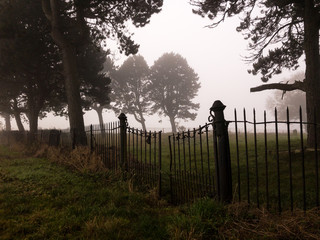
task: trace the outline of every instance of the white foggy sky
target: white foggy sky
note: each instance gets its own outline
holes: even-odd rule
[[[193,101],[201,104],[196,121],[190,121],[185,123],[181,120],[181,124],[187,127],[196,127],[203,124],[208,121],[209,109],[215,100],[221,100],[227,107],[225,112],[226,118],[233,119],[233,111],[235,107],[241,112],[244,107],[250,112],[255,107],[258,115],[262,116],[262,112],[265,108],[266,97],[272,93],[272,91],[268,91],[257,93],[250,93],[250,88],[262,84],[259,76],[253,76],[247,73],[247,69],[251,68],[251,64],[246,64],[243,60],[243,56],[248,56],[247,46],[248,42],[244,40],[242,34],[235,30],[239,23],[238,17],[228,19],[218,27],[213,29],[204,27],[210,24],[210,21],[192,13],[192,7],[187,0],[164,0],[163,10],[160,13],[152,16],[150,24],[141,29],[132,29],[135,34],[133,38],[140,46],[139,52],[146,60],[150,67],[165,52],[173,52],[178,53],[187,59],[189,65],[198,73],[201,86],[197,96]],[[39,121],[39,128],[66,128],[70,125],[65,118],[51,116]],[[158,123],[159,117],[155,115],[147,118],[147,128],[170,128],[170,124],[167,117],[162,117],[162,123]],[[84,116],[86,125],[99,123],[95,111],[87,112]],[[109,110],[103,114],[105,122],[118,120],[114,113]],[[274,82],[287,78],[292,74],[287,72],[271,80]],[[135,121],[132,117],[129,117],[130,126],[141,128],[141,125]],[[119,62],[122,62],[127,57],[122,57]],[[15,121],[11,122],[15,127]]]

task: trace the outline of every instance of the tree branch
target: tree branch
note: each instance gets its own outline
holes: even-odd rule
[[[292,84],[274,83],[261,85],[256,87],[250,88],[250,92],[257,92],[267,90],[271,90],[275,89],[279,90],[288,91],[298,90],[305,91],[305,85],[303,81],[296,81]]]

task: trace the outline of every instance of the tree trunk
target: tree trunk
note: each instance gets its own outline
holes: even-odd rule
[[[3,115],[5,119],[5,127],[6,131],[11,131],[11,127],[10,114],[6,113],[3,113]]]
[[[93,107],[93,108],[97,113],[99,121],[100,129],[102,134],[105,133],[105,129],[104,124],[102,112],[103,111],[103,107],[101,106],[99,107]]]
[[[136,120],[138,122],[142,124],[142,127],[143,131],[146,131],[146,127],[145,120],[143,116],[143,113],[141,112],[139,112],[139,117],[141,118],[138,118],[137,114],[136,116],[136,112],[133,112],[134,117]]]
[[[63,31],[63,27],[59,24],[64,21],[61,18],[59,6],[59,2],[56,0],[42,0],[42,7],[45,14],[51,24],[51,35],[54,41],[59,47],[62,53],[62,62],[64,71],[65,87],[67,97],[68,105],[68,111],[70,130],[73,136],[73,145],[87,145],[87,140],[84,125],[83,114],[81,104],[79,85],[77,60],[76,51],[76,46],[69,41],[67,39]]]
[[[317,130],[313,124],[308,124],[307,128],[308,138],[307,142],[310,147],[314,146],[315,140],[315,130],[317,133],[318,147],[320,144],[320,125],[320,95],[319,91],[320,87],[320,73],[319,50],[319,31],[318,24],[319,20],[318,13],[314,6],[313,0],[305,0],[304,19],[304,47],[306,59],[306,70],[305,74],[306,94],[307,120],[308,122],[313,123],[316,118],[317,126]]]
[[[146,131],[146,127],[145,120],[143,116],[143,113],[141,112],[139,113],[141,121],[139,122],[141,122],[143,131]]]
[[[18,129],[20,132],[24,132],[25,130],[21,120],[20,112],[18,112],[14,111],[14,115]]]
[[[70,128],[74,135],[74,145],[86,145],[87,143],[86,135],[84,127],[83,113],[82,111],[80,93],[79,87],[78,72],[76,61],[76,52],[74,47],[68,44],[62,46],[63,63],[65,82],[65,86],[68,104],[68,112]]]
[[[172,133],[176,133],[178,131],[176,129],[175,118],[170,116],[169,117],[172,129]]]
[[[28,136],[28,144],[34,144],[37,138],[38,124],[38,119],[40,110],[32,109],[31,108],[27,115],[29,122],[29,128],[30,128]]]

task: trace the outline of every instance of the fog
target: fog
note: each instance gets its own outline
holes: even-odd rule
[[[192,7],[187,0],[165,0],[163,10],[158,14],[152,16],[150,24],[142,28],[138,29],[130,28],[134,34],[134,40],[141,45],[139,52],[146,60],[150,67],[164,52],[173,52],[178,53],[187,59],[190,66],[198,73],[201,86],[197,96],[193,101],[200,104],[200,108],[196,120],[187,122],[181,121],[180,124],[188,128],[193,128],[208,121],[209,109],[215,100],[221,100],[226,106],[225,114],[227,119],[233,119],[233,115],[234,107],[238,109],[242,118],[241,112],[244,107],[250,112],[256,107],[258,117],[263,115],[267,98],[274,91],[268,91],[257,93],[250,93],[250,88],[262,84],[259,76],[255,76],[248,74],[247,70],[251,68],[251,64],[245,63],[244,58],[250,54],[247,50],[247,46],[248,42],[244,40],[242,34],[235,30],[239,23],[239,18],[235,17],[227,20],[214,29],[206,27],[211,22],[192,13]],[[48,128],[68,128],[69,124],[68,120],[62,117],[53,117],[50,113],[47,118],[39,121],[39,128],[45,129]],[[160,118],[156,115],[147,117],[146,123],[147,128],[152,130],[157,129],[170,130],[170,124],[167,117]],[[98,123],[98,118],[95,111],[85,112],[84,118],[86,125]],[[107,122],[117,120],[117,116],[110,110],[104,111],[104,121]],[[272,82],[277,82],[288,77],[293,74],[287,71],[273,79]],[[129,120],[130,126],[140,128],[140,124],[134,120],[132,116],[128,116]],[[120,64],[127,58],[124,56],[117,55],[117,64]],[[12,121],[13,127],[16,128],[14,120]],[[110,47],[115,45],[110,43]],[[158,123],[161,118],[162,122]]]

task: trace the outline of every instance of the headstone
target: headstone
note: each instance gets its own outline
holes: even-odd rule
[[[57,146],[55,147],[59,146],[60,140],[60,131],[58,130],[50,130],[49,137],[49,146]]]

